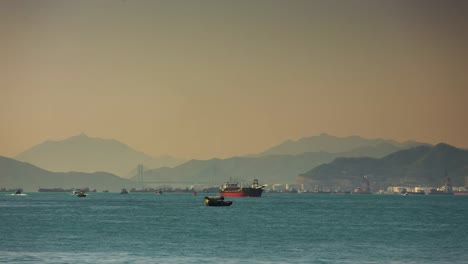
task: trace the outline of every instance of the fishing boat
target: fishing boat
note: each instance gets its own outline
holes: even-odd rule
[[[72,191],[74,192],[71,192],[75,195],[79,193],[80,192],[85,192],[83,193],[92,192],[96,192],[96,189],[92,190],[91,190],[87,187],[83,188],[78,188]]]
[[[14,196],[24,196],[28,195],[23,193],[23,189],[19,188],[18,190],[17,188],[15,192],[10,195]]]
[[[80,191],[76,193],[76,196],[79,197],[86,197],[87,196],[85,192],[84,191]]]
[[[261,197],[265,185],[259,185],[257,179],[254,179],[253,184],[249,187],[243,187],[238,184],[240,183],[227,182],[222,185],[219,191],[220,196],[233,197]]]
[[[224,201],[224,197],[222,196],[206,196],[205,198],[204,196],[204,201],[207,206],[228,206],[232,205],[232,201]]]

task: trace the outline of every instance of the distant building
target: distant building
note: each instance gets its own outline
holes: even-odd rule
[[[422,187],[418,186],[414,187],[410,186],[391,186],[387,188],[387,193],[395,193],[395,194],[403,192],[401,191],[412,192],[419,192],[424,191],[425,193],[429,193],[431,189],[435,188],[433,187]]]
[[[410,189],[412,189],[411,187],[399,186],[391,186],[387,188],[387,192],[390,193],[400,193],[404,190],[409,191],[413,191]]]
[[[415,187],[414,190],[416,192],[424,191],[427,195],[428,192],[429,194],[432,188],[433,190],[433,187]]]
[[[300,184],[288,184],[288,190],[296,190],[296,191],[298,190],[302,190],[302,188]]]
[[[280,184],[273,184],[271,189],[274,191],[284,191],[285,189],[284,185]]]

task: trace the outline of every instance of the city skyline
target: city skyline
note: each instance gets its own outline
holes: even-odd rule
[[[413,140],[435,144],[441,142],[468,149],[468,125],[465,120],[468,112],[468,77],[465,72],[468,67],[467,3],[462,1],[235,1],[127,1],[0,1],[0,73],[0,156],[12,157],[46,140],[62,140],[81,133],[94,137],[115,139],[152,156],[169,155],[186,159],[224,158],[256,153],[285,141],[326,133],[342,137],[357,135],[367,138],[382,138],[400,141]]]

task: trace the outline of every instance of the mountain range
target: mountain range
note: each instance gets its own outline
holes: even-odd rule
[[[432,148],[427,144],[412,142],[400,143],[391,140],[377,139],[366,139],[357,136],[342,138],[324,134],[294,141],[288,141],[254,156],[235,157],[223,159],[197,160],[192,160],[176,166],[155,168],[155,162],[151,157],[133,149],[124,144],[114,140],[94,138],[82,134],[62,141],[47,141],[17,156],[21,160],[29,162],[39,167],[32,166],[37,170],[33,176],[28,176],[35,187],[55,187],[54,182],[71,186],[81,185],[70,175],[80,175],[84,178],[93,177],[103,185],[102,177],[121,175],[126,171],[133,184],[139,182],[135,168],[137,164],[144,164],[145,168],[144,177],[145,182],[150,182],[154,185],[180,183],[189,185],[198,183],[212,185],[218,185],[229,179],[245,182],[251,182],[255,177],[264,183],[291,183],[296,180],[306,182],[327,179],[316,175],[314,168],[319,168],[345,160],[351,164],[353,159],[372,162],[388,157],[390,153],[398,153],[411,147],[419,145],[426,148]],[[0,178],[0,187],[19,187],[27,182],[21,180],[24,175],[33,175],[19,169],[13,170],[4,163],[0,165]],[[115,187],[129,186],[129,181],[115,183]],[[82,173],[73,172],[67,173],[54,173],[49,170],[58,171],[81,171]],[[298,154],[267,154],[270,153],[294,153],[302,150],[306,151]],[[101,172],[91,173],[97,171],[118,172],[113,174]],[[18,163],[14,166],[25,167],[24,163]],[[401,174],[395,174],[389,178],[401,177]],[[181,160],[173,160],[173,165]],[[116,178],[109,178],[112,183]],[[44,177],[44,181],[39,180]],[[56,177],[66,177],[61,179]],[[147,169],[152,167],[156,169]],[[112,187],[103,187],[107,189]]]
[[[359,157],[361,158],[337,158],[333,162],[318,166],[305,173],[298,176],[296,182],[314,185],[329,186],[347,186],[351,188],[354,186],[358,186],[363,176],[367,176],[370,180],[375,189],[387,186],[410,185],[442,186],[445,182],[445,175],[449,176],[452,180],[453,184],[457,186],[463,186],[465,178],[468,174],[468,151],[445,144],[441,143],[434,146],[430,146],[424,145],[404,150],[398,151],[381,158]]]
[[[100,190],[106,189],[112,191],[117,191],[123,188],[129,188],[134,187],[135,183],[106,172],[82,173],[84,172],[51,172],[37,167],[31,164],[0,156],[0,186],[4,188],[23,188],[26,192],[36,191],[40,188],[63,188],[67,189],[72,188],[82,188],[87,187]]]
[[[47,141],[33,147],[17,155],[15,159],[33,164],[44,169],[60,172],[75,171],[87,172],[106,171],[120,176],[126,178],[132,177],[138,164],[145,164],[145,166],[150,168],[169,167],[180,164],[185,161],[168,156],[163,156],[158,158],[154,158],[142,152],[133,149],[127,145],[118,141],[111,139],[92,138],[84,134],[80,134],[61,141]]]
[[[367,139],[359,136],[339,137],[323,133],[319,135],[302,138],[298,140],[288,140],[278,145],[272,147],[254,156],[279,155],[295,155],[307,152],[319,152],[323,151],[331,153],[344,153],[360,149],[373,148],[378,151],[382,151],[382,153],[378,153],[378,155],[385,155],[398,150],[409,148],[425,144],[420,142],[413,141],[409,141],[401,143],[396,141],[378,138],[376,139]]]
[[[198,160],[192,160],[173,168],[162,168],[145,171],[144,177],[146,181],[166,183],[175,182],[194,182],[218,184],[230,179],[246,182],[251,182],[253,178],[257,178],[264,182],[275,183],[289,183],[294,182],[296,176],[324,163],[328,163],[339,157],[370,157],[379,158],[394,152],[420,143],[413,142],[403,144],[393,141],[380,139],[376,140],[369,140],[359,137],[341,138],[323,134],[321,135],[297,141],[303,143],[305,148],[296,142],[282,144],[258,155],[245,157],[236,157],[224,159]],[[300,149],[307,151],[299,154],[272,154],[266,155],[266,153],[283,152],[296,152]],[[318,148],[322,151],[312,152]],[[344,152],[333,152],[339,150],[344,150]],[[340,143],[344,146],[339,148]]]

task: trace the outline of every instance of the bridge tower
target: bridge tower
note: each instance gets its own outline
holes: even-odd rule
[[[138,174],[137,178],[140,183],[141,183],[142,187],[143,190],[144,188],[144,168],[143,164],[138,164]]]

